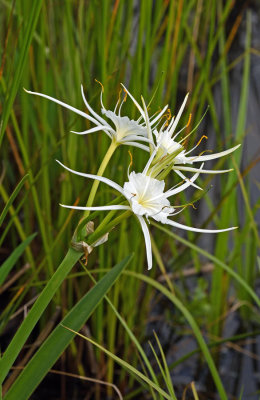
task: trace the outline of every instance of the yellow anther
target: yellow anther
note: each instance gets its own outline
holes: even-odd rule
[[[200,156],[207,152],[211,153],[214,151],[212,150],[206,150],[202,151],[199,155]]]
[[[96,79],[94,80],[101,85],[102,91],[103,93],[104,91],[104,87],[102,83]]]
[[[187,125],[185,126],[188,127],[191,121],[192,115],[191,113],[190,113]]]
[[[207,139],[209,138],[205,135],[203,135],[200,139],[196,146],[199,146],[201,142],[203,139],[203,138]]]
[[[128,150],[129,156],[130,156],[130,160],[129,169],[133,164],[133,158],[130,150]]]

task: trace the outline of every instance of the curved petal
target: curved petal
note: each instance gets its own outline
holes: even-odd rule
[[[124,141],[128,142],[138,140],[136,141],[141,141],[153,144],[153,142],[149,139],[145,137],[137,135],[128,135],[121,140],[120,141],[122,144]]]
[[[201,156],[197,156],[191,157],[193,156],[187,157],[186,156],[187,161],[197,162],[201,162],[216,159],[222,157],[231,153],[237,149],[242,145],[240,144],[232,148],[221,152],[208,155]]]
[[[75,131],[71,131],[71,132],[76,134],[81,135],[89,134],[95,132],[103,130],[101,131],[104,131],[111,139],[111,134],[105,131],[109,130],[114,132],[114,129],[110,127],[100,125],[98,126],[97,126],[93,128],[89,129],[85,131],[79,132]]]
[[[173,134],[176,127],[180,119],[185,106],[188,99],[189,93],[185,96],[185,97],[183,102],[175,119],[174,118],[174,122],[171,127],[169,132],[170,132],[171,136]]]
[[[172,169],[177,172],[177,171],[181,171],[196,172],[200,171],[200,173],[216,174],[220,173],[224,173],[233,171],[233,169],[221,170],[200,170],[196,168],[181,166],[174,165]]]
[[[141,225],[142,230],[144,235],[146,250],[147,259],[148,269],[149,271],[152,267],[152,254],[151,241],[149,231],[146,223],[143,217],[136,215]]]
[[[102,181],[100,182],[106,183],[106,184],[120,192],[120,193],[124,195],[123,188],[119,185],[111,180],[107,178],[96,175],[82,173],[71,169],[62,164],[59,160],[56,160],[60,165],[70,172],[71,172],[77,175],[92,179]]]
[[[184,190],[192,184],[197,178],[200,174],[200,172],[202,169],[204,164],[202,164],[199,170],[196,174],[183,184],[179,186],[175,189],[171,189],[166,192],[167,197],[169,197],[178,193]]]
[[[83,100],[87,108],[90,112],[98,121],[107,126],[110,126],[105,119],[104,119],[95,112],[89,104],[86,99],[84,92],[83,86],[81,83],[81,92]]]
[[[118,210],[129,210],[130,208],[129,206],[119,205],[101,206],[92,207],[76,206],[72,206],[60,204],[61,207],[67,208],[79,210],[85,210],[94,211],[101,210],[99,211]]]
[[[141,148],[141,149],[146,151],[149,152],[150,150],[148,146],[143,145],[139,143],[133,142],[129,142],[119,141],[119,143],[123,145],[127,145],[136,147]]]
[[[168,107],[168,103],[156,116],[155,118],[151,119],[150,124],[151,126],[155,124],[164,114]]]
[[[189,231],[204,233],[217,233],[230,231],[236,229],[238,228],[236,227],[234,227],[218,230],[202,229],[190,227],[179,223],[168,219],[167,220],[166,224]]]
[[[132,100],[138,109],[141,114],[143,118],[144,120],[145,118],[145,114],[143,110],[139,104],[127,89],[121,82],[121,85]]]
[[[99,122],[95,119],[93,118],[89,115],[67,104],[52,97],[41,93],[29,91],[25,89],[24,89],[27,93],[40,96],[41,97],[46,98],[68,109],[80,115],[94,123],[94,124],[99,125]]]
[[[196,188],[196,189],[203,190],[203,189],[189,180],[190,179],[184,176],[186,175],[182,174],[179,170],[174,169],[174,170],[178,176],[179,175],[185,182],[190,182],[190,185]]]

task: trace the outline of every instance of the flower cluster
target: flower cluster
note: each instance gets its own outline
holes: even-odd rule
[[[120,193],[125,200],[117,205],[93,206],[91,201],[86,206],[76,206],[60,205],[69,208],[91,211],[104,210],[130,210],[139,220],[145,240],[148,268],[152,268],[152,256],[151,241],[147,223],[151,219],[175,227],[195,232],[203,232],[212,233],[229,231],[235,229],[234,227],[218,230],[201,229],[185,226],[171,218],[183,210],[177,210],[171,204],[169,198],[191,186],[202,189],[194,183],[201,173],[223,173],[231,170],[207,170],[203,169],[205,161],[216,159],[229,154],[236,150],[240,145],[216,154],[194,156],[190,155],[198,146],[200,142],[190,150],[186,150],[183,144],[190,133],[177,142],[177,137],[186,128],[188,124],[176,132],[177,127],[188,99],[188,94],[185,98],[176,116],[164,121],[164,117],[168,108],[168,104],[158,113],[150,117],[143,98],[141,106],[123,84],[125,95],[122,101],[119,99],[113,111],[105,109],[102,98],[103,86],[100,98],[102,116],[95,112],[86,100],[82,85],[81,90],[84,103],[89,113],[84,112],[54,98],[40,93],[26,91],[29,93],[44,97],[84,117],[94,124],[94,127],[82,132],[73,132],[81,135],[101,131],[105,132],[110,138],[115,148],[121,145],[133,145],[151,154],[142,172],[128,172],[128,180],[121,186],[113,181],[98,174],[94,175],[76,171],[69,168],[58,161],[60,165],[72,173],[100,182],[105,183]],[[126,116],[121,116],[121,110],[127,94],[140,112],[139,120],[133,120]],[[182,178],[182,182],[165,191],[165,178],[172,170]],[[186,177],[182,172],[191,172],[195,174],[190,178]],[[199,168],[189,167],[194,163],[201,163]]]

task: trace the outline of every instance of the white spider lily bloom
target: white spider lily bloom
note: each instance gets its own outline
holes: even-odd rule
[[[188,98],[188,94],[187,94],[178,113],[176,117],[173,117],[166,128],[167,121],[163,124],[159,131],[155,129],[153,133],[155,136],[157,144],[159,147],[159,151],[157,159],[162,156],[166,154],[171,154],[174,152],[178,153],[174,159],[174,163],[173,168],[182,178],[186,178],[181,174],[177,171],[188,171],[193,172],[198,171],[198,169],[189,167],[185,167],[182,165],[188,164],[192,164],[198,162],[203,162],[219,158],[229,154],[236,150],[240,145],[240,144],[227,150],[221,152],[208,155],[188,156],[194,150],[199,146],[201,140],[191,149],[187,151],[185,149],[181,143],[193,132],[190,133],[184,138],[178,142],[175,140],[180,133],[187,127],[189,123],[176,133],[175,132],[178,123],[180,119],[182,114]],[[230,169],[228,170],[206,170],[200,171],[203,173],[223,173],[231,171]]]
[[[143,111],[140,106],[134,98],[123,85],[122,85],[126,94],[127,93],[137,106],[139,110],[142,110],[141,116],[137,121],[129,119],[127,116],[121,116],[121,109],[126,97],[124,96],[122,101],[119,99],[113,111],[107,110],[104,106],[102,99],[103,87],[102,88],[100,97],[101,107],[101,113],[107,118],[113,122],[113,127],[101,116],[94,111],[86,99],[82,84],[81,87],[81,93],[86,107],[89,112],[89,114],[75,108],[61,101],[47,95],[41,93],[25,90],[27,93],[37,95],[48,99],[82,116],[94,124],[94,127],[82,132],[71,131],[75,134],[83,135],[99,131],[104,131],[116,145],[131,145],[149,151],[149,144],[153,146],[153,140],[147,137],[147,129],[143,114]],[[160,113],[150,120],[150,125],[153,126],[162,116],[167,108],[167,105]]]
[[[64,207],[80,210],[130,210],[135,214],[139,221],[143,232],[146,246],[148,269],[152,269],[152,254],[150,234],[145,219],[149,222],[149,217],[162,223],[190,231],[212,233],[219,232],[223,232],[235,229],[231,228],[219,230],[200,229],[186,226],[176,222],[170,218],[181,211],[175,211],[174,207],[170,205],[169,198],[184,190],[194,182],[202,170],[203,163],[199,170],[189,181],[165,191],[165,182],[151,177],[147,173],[150,164],[153,156],[153,154],[142,173],[131,172],[128,177],[128,181],[124,183],[123,187],[114,182],[110,179],[95,175],[78,172],[67,167],[58,161],[59,164],[72,173],[88,178],[98,180],[105,183],[123,195],[128,202],[128,205],[114,205],[94,207],[89,207],[71,206],[60,204]]]

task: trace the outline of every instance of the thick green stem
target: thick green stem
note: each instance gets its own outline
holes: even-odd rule
[[[118,145],[113,139],[98,170],[97,174],[98,176],[102,176],[112,156]],[[93,183],[89,196],[86,206],[90,208],[93,204],[94,200],[100,181],[96,180]],[[85,211],[84,217],[87,217],[89,215],[90,211],[86,210],[88,211]]]

